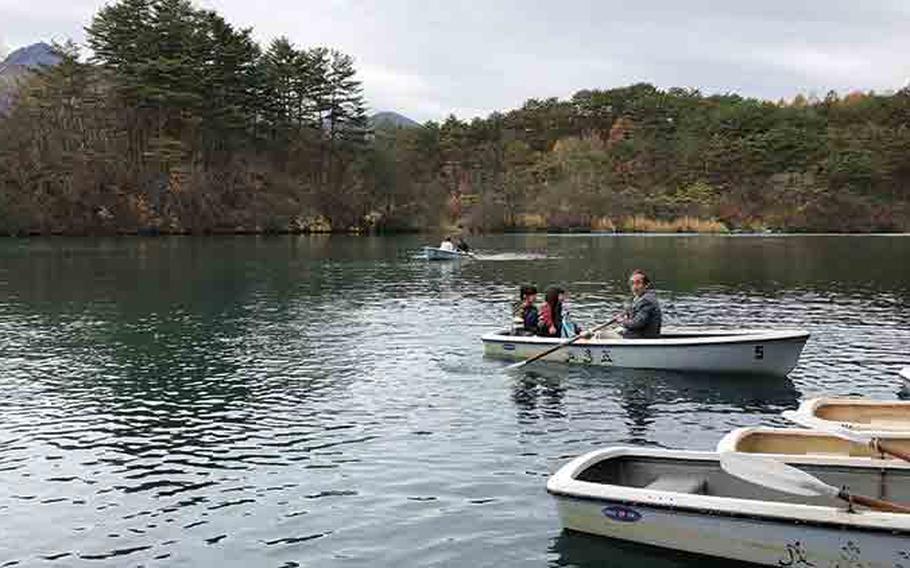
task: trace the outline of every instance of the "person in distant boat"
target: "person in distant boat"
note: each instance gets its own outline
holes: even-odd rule
[[[571,337],[580,333],[582,328],[570,321],[565,301],[566,293],[564,289],[557,287],[553,287],[547,290],[544,304],[540,312],[538,325],[539,335],[547,337]]]
[[[452,241],[451,237],[446,236],[439,247],[442,250],[453,252],[455,251],[455,247]]]
[[[637,269],[630,274],[629,281],[630,288],[633,294],[633,301],[631,307],[623,313],[617,316],[617,322],[621,325],[620,335],[624,338],[630,339],[641,338],[656,338],[660,336],[662,321],[662,315],[660,305],[650,279],[643,270]]]
[[[532,285],[524,285],[520,287],[520,300],[513,305],[513,334],[518,335],[537,335],[539,319],[539,313],[535,304],[538,291],[536,287]]]
[[[466,253],[470,253],[470,248],[468,244],[463,237],[459,236],[455,245],[458,251]]]

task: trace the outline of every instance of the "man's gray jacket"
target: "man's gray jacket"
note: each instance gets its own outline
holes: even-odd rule
[[[629,313],[630,320],[623,325],[624,330],[622,334],[624,338],[656,338],[660,336],[662,318],[660,306],[654,291],[649,289],[635,299]]]

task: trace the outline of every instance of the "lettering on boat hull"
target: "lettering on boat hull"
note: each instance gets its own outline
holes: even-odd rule
[[[621,505],[610,505],[602,509],[603,515],[612,520],[620,522],[629,523],[638,522],[642,516],[639,512],[629,507]]]

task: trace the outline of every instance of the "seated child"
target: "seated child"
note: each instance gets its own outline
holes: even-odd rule
[[[537,290],[535,286],[531,285],[523,285],[520,289],[520,301],[513,305],[513,328],[512,333],[516,335],[533,335],[537,334],[539,314],[535,305]]]

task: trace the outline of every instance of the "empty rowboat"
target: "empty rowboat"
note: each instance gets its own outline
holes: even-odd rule
[[[612,367],[706,372],[713,373],[740,373],[785,376],[794,368],[809,336],[808,332],[800,330],[742,330],[732,331],[671,328],[665,330],[658,339],[582,339],[543,358],[544,361]],[[515,335],[507,331],[486,334],[482,338],[485,356],[514,360],[524,360],[560,343],[564,339]]]
[[[572,460],[548,479],[547,490],[556,500],[562,524],[567,529],[681,551],[774,566],[853,566],[878,567],[906,565],[910,554],[910,514],[871,511],[859,508],[848,511],[845,504],[830,497],[805,497],[786,494],[735,478],[722,470],[718,453],[618,447],[594,451]],[[883,496],[894,501],[910,501],[910,469],[885,467],[882,461],[860,465],[832,463],[821,457],[792,456],[787,462],[836,487],[847,485],[855,493]]]
[[[803,401],[797,411],[789,416],[790,419],[806,427],[812,427],[820,421],[851,429],[873,433],[904,432],[910,433],[910,401],[888,401],[854,398],[816,398]]]
[[[892,460],[894,467],[910,467],[910,463],[898,460],[874,450],[867,444],[856,443],[811,429],[792,429],[761,427],[747,427],[736,429],[725,435],[719,442],[716,449],[718,453],[727,451],[758,454],[768,454],[783,459],[795,456],[816,456],[856,463],[863,463],[875,459],[883,459]],[[910,433],[894,433],[882,438],[889,446],[910,453]]]

